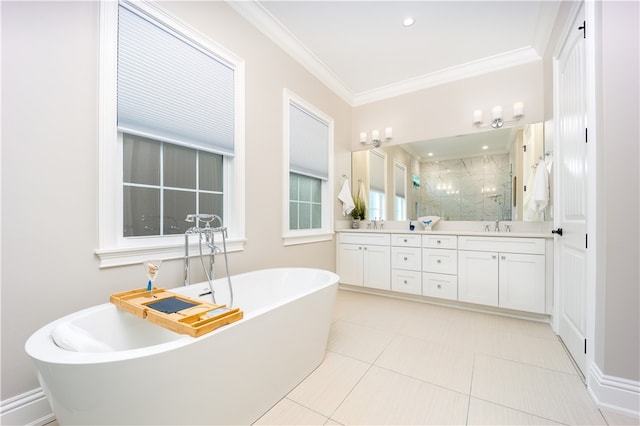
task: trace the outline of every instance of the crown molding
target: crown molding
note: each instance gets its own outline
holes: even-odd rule
[[[454,81],[476,76],[542,59],[534,48],[530,47],[520,49],[445,69],[357,94],[352,91],[316,56],[305,46],[283,25],[258,2],[254,0],[242,1],[226,0],[227,4],[297,61],[337,95],[353,107],[362,105],[405,94]]]
[[[382,87],[355,95],[352,102],[352,106],[358,106],[405,94],[459,80],[481,75],[542,59],[532,47],[519,49],[452,67]]]
[[[225,0],[227,4],[288,54],[302,65],[331,90],[348,103],[352,104],[354,95],[336,75],[316,56],[304,45],[283,25],[259,3],[253,0],[243,1]]]

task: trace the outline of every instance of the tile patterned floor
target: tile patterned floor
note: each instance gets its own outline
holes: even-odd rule
[[[638,424],[638,419],[600,411],[593,402],[562,346],[548,324],[339,290],[325,361],[286,397],[254,424],[259,425],[443,425],[447,424],[464,425],[629,425]]]
[[[585,387],[557,338],[547,324],[341,290],[338,294],[325,361],[290,393],[257,421],[255,425],[521,425],[639,425],[639,419],[599,410],[588,395]],[[47,426],[58,426],[55,421]]]

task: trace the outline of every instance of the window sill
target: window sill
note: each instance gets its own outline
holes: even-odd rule
[[[182,244],[178,243],[118,248],[97,249],[95,252],[100,261],[100,268],[106,268],[136,264],[140,264],[146,260],[153,259],[168,260],[184,258],[185,252],[184,241]],[[244,250],[245,240],[226,241],[227,252],[236,252]],[[190,243],[189,248],[190,257],[198,254],[198,243]]]
[[[289,246],[293,245],[313,243],[320,242],[329,241],[333,240],[334,236],[334,231],[325,231],[321,230],[315,233],[304,232],[304,234],[300,233],[291,233],[283,235],[283,242],[284,246]]]

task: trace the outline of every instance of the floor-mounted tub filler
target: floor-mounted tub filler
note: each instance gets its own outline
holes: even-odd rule
[[[261,270],[233,276],[234,305],[243,308],[243,319],[196,338],[173,332],[123,311],[108,302],[63,317],[43,327],[31,336],[26,344],[26,351],[35,360],[39,379],[60,424],[155,424],[229,424],[251,424],[289,392],[319,365],[324,358],[339,276],[329,271],[305,268],[280,268]],[[209,286],[207,282],[171,289],[178,294],[209,301]],[[221,301],[228,300],[229,292],[226,277],[212,281],[215,294]],[[67,350],[55,344],[52,335],[59,341],[68,340]]]

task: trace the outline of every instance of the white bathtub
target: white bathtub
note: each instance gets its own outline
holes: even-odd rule
[[[233,276],[234,306],[244,310],[243,319],[197,338],[177,334],[120,310],[109,302],[68,315],[45,326],[32,335],[24,348],[36,363],[39,379],[60,424],[154,424],[251,424],[290,391],[320,364],[324,357],[339,276],[328,271],[302,268],[267,269]],[[79,352],[62,349],[52,341],[51,332],[63,322],[86,330],[90,335],[114,350],[101,352]],[[214,282],[217,304],[229,303],[226,278],[220,278]],[[209,290],[206,282],[170,290],[193,297]],[[210,296],[203,296],[204,300],[211,301]]]

